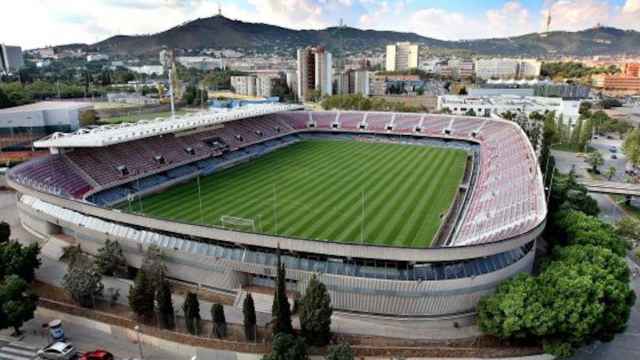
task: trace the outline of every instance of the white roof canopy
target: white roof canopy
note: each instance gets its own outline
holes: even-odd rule
[[[34,146],[40,148],[101,147],[166,134],[219,124],[235,120],[265,115],[285,111],[303,109],[302,105],[271,104],[253,104],[238,108],[215,111],[206,111],[180,116],[150,120],[143,120],[133,123],[124,123],[116,125],[106,125],[93,128],[83,128],[73,133],[66,133],[56,132],[45,138],[34,142]]]

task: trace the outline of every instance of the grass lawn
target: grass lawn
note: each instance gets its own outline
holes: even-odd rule
[[[100,123],[109,124],[115,124],[127,122],[136,122],[143,119],[150,120],[154,119],[158,117],[166,118],[172,116],[170,111],[165,112],[149,113],[132,113],[128,115],[121,116],[108,118],[103,118],[99,120]],[[182,115],[187,113],[190,111],[182,110],[176,110],[176,115]]]
[[[351,243],[362,243],[424,248],[429,246],[441,223],[441,215],[449,208],[464,173],[467,155],[465,151],[421,146],[324,140],[313,140],[298,143],[276,151],[251,161],[200,179],[202,202],[201,213],[196,181],[177,186],[124,207],[134,211],[141,210],[149,215],[182,221],[221,226],[221,216],[231,216],[254,220],[256,232],[312,239]]]

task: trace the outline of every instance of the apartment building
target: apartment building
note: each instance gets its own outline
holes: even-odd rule
[[[407,42],[403,42],[392,45],[387,45],[386,50],[386,71],[401,71],[416,68],[418,68],[418,63],[419,45]]]
[[[321,96],[330,96],[333,92],[333,75],[332,54],[322,47],[308,47],[297,50],[297,90],[298,98],[302,100],[308,100],[314,91],[319,91]]]

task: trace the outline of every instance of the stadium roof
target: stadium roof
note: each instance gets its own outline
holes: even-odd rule
[[[141,120],[135,123],[124,123],[116,125],[106,125],[93,128],[83,128],[73,133],[64,133],[58,132],[33,143],[36,148],[102,147],[175,132],[188,130],[222,123],[239,119],[254,117],[285,111],[303,109],[302,105],[266,104],[254,104],[239,108],[214,111],[205,111],[187,115],[165,118],[157,118],[153,120]]]

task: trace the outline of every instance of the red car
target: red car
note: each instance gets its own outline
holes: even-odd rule
[[[114,360],[114,356],[109,352],[105,350],[101,350],[99,349],[97,350],[85,353],[78,359],[80,360]]]

